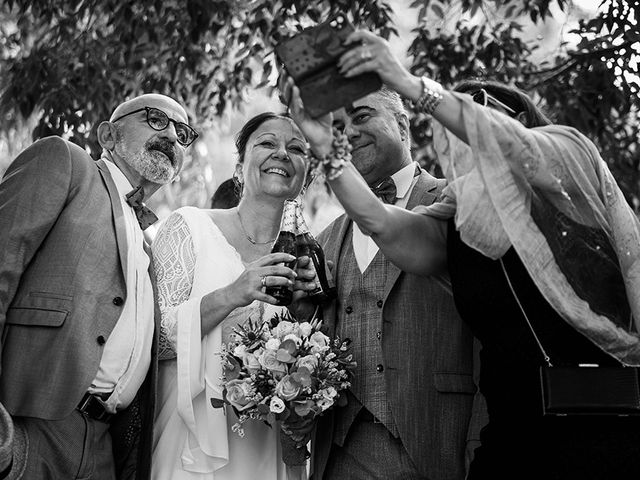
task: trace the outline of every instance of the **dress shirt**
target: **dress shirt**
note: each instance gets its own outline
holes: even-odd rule
[[[153,292],[148,270],[150,260],[144,249],[145,240],[132,207],[127,204],[125,196],[134,188],[116,165],[109,161],[105,161],[118,191],[124,216],[127,250],[125,278],[126,284],[126,299],[119,319],[104,346],[103,353],[97,374],[89,390],[93,393],[113,392],[105,402],[106,409],[112,413],[125,408],[130,404],[144,380],[150,364],[154,324],[154,307]]]
[[[377,253],[379,248],[373,240],[359,229],[358,225],[354,223],[352,239],[355,257],[359,270],[363,273]],[[391,177],[394,181],[397,189],[395,206],[405,208],[408,202],[410,194],[419,177],[415,175],[417,166],[417,162],[413,162],[394,173]]]

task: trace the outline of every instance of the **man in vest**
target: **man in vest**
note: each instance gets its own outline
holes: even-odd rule
[[[356,224],[343,214],[318,236],[327,259],[333,262],[338,299],[323,309],[324,321],[331,335],[349,338],[357,366],[345,407],[335,409],[319,419],[313,446],[312,474],[315,480],[362,479],[419,479],[462,480],[465,475],[465,452],[478,438],[484,417],[471,418],[476,390],[473,374],[473,338],[458,316],[451,296],[435,279],[406,274],[386,260],[373,241],[359,230]],[[384,201],[409,209],[434,202],[445,184],[421,169],[411,158],[408,116],[398,94],[384,88],[355,102],[352,107],[334,112],[334,125],[347,135],[352,146],[352,161],[365,180]]]

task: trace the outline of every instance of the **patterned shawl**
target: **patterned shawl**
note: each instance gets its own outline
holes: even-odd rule
[[[464,121],[469,141],[468,146],[434,120],[434,143],[441,166],[449,182],[442,202],[420,211],[425,214],[445,219],[455,215],[455,223],[465,243],[492,259],[500,258],[512,245],[543,296],[569,324],[603,350],[627,365],[640,365],[640,222],[627,203],[606,164],[590,141],[573,128],[562,126],[544,126],[530,129],[501,113],[474,103],[469,95],[454,93],[462,101]]]

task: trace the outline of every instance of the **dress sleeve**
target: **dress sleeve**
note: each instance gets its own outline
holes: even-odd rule
[[[177,307],[189,299],[193,284],[195,265],[195,249],[191,233],[185,219],[178,213],[174,213],[167,220],[159,232],[152,246],[154,262],[156,268],[158,299],[161,315],[161,321],[159,345],[159,359],[164,360],[175,358],[177,354]]]

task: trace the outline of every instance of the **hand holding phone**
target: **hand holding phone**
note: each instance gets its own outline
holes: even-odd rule
[[[316,26],[306,29],[276,46],[276,56],[300,90],[300,95],[306,109],[312,117],[316,118],[344,106],[348,106],[354,101],[378,89],[383,85],[377,73],[369,72],[350,78],[343,77],[338,70],[337,61],[350,47],[343,45],[346,38],[355,30],[353,26],[343,14],[339,14]]]

